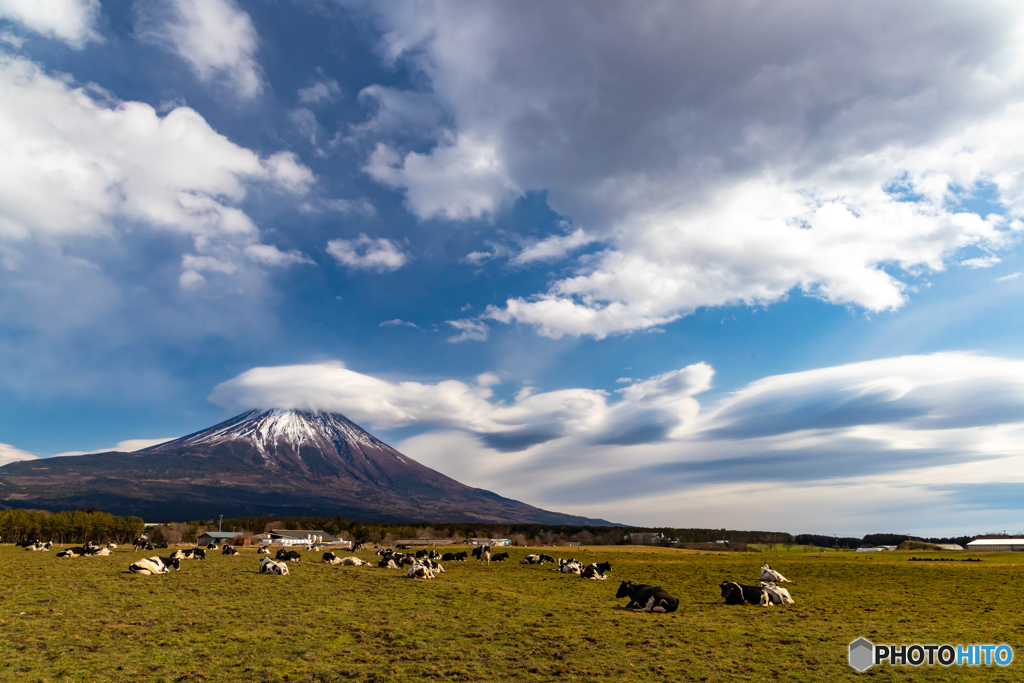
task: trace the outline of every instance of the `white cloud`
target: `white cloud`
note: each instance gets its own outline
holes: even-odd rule
[[[666,324],[701,307],[778,302],[796,290],[825,301],[876,311],[896,311],[910,295],[909,278],[960,263],[963,248],[975,246],[994,257],[1018,241],[1024,207],[1024,102],[1019,94],[1024,83],[1024,9],[996,2],[938,8],[923,16],[914,3],[877,10],[835,3],[823,9],[796,2],[760,3],[726,15],[713,6],[654,3],[642,12],[581,2],[513,7],[499,3],[428,3],[377,5],[384,51],[391,59],[406,58],[425,75],[436,105],[451,112],[454,128],[433,127],[434,150],[401,154],[390,142],[380,142],[364,169],[380,182],[404,190],[409,209],[418,216],[458,220],[488,216],[527,190],[547,191],[549,204],[609,250],[582,262],[577,272],[532,297],[514,298],[488,314],[497,320],[535,325],[545,336],[604,336]],[[965,200],[976,187],[991,183],[1004,216],[964,212]],[[555,239],[520,258],[563,256],[572,245]]]
[[[81,49],[89,41],[103,41],[97,30],[96,25],[100,12],[100,0],[0,0],[0,17],[15,21],[44,36],[62,41],[74,48]]]
[[[403,157],[393,148],[379,144],[368,160],[364,170],[383,184],[405,190],[407,203],[411,211],[421,218],[441,217],[452,220],[474,219],[494,214],[501,205],[521,194],[506,174],[496,146],[469,136],[461,135],[445,140],[429,154],[409,153]]]
[[[253,260],[266,265],[277,266],[285,266],[293,264],[312,264],[313,262],[308,256],[296,250],[290,250],[286,252],[280,251],[276,246],[263,244],[253,244],[245,248],[245,254]]]
[[[37,459],[37,456],[7,444],[0,443],[0,465],[5,465],[14,462]]]
[[[403,326],[410,327],[416,329],[422,329],[414,323],[397,318],[383,322],[378,326],[382,327],[399,326]]]
[[[1016,272],[1011,274],[1001,277],[995,279],[994,282],[1001,282],[1013,280],[1018,278],[1021,276],[1021,272]]]
[[[380,273],[394,271],[405,265],[410,259],[409,255],[403,252],[398,243],[386,238],[370,238],[364,234],[360,234],[358,238],[353,240],[340,239],[330,240],[325,250],[341,264],[357,270],[372,270]]]
[[[196,253],[183,260],[185,286],[192,286],[202,279],[198,272],[211,269],[210,260],[234,264],[241,250],[253,245],[260,254],[259,231],[251,219],[238,207],[251,185],[302,195],[313,181],[312,173],[287,151],[264,158],[218,134],[195,110],[181,106],[160,117],[149,104],[117,101],[106,92],[94,98],[95,86],[75,87],[67,80],[48,76],[28,60],[0,54],[0,146],[5,150],[0,162],[0,240],[15,244],[32,238],[43,241],[64,240],[76,236],[115,238],[124,226],[145,226],[191,237]],[[201,259],[188,265],[191,256]],[[232,273],[228,267],[213,269]]]
[[[703,362],[628,385],[611,396],[595,389],[521,390],[512,401],[497,401],[491,392],[494,376],[479,377],[475,386],[451,379],[433,384],[382,380],[352,371],[337,363],[253,369],[215,388],[210,400],[233,409],[287,407],[338,411],[375,430],[415,425],[438,429],[395,444],[403,452],[462,481],[538,505],[635,524],[742,526],[756,515],[763,528],[864,534],[897,517],[903,529],[947,529],[998,519],[1009,509],[1020,509],[1024,475],[1024,361],[957,352],[876,360],[763,378],[700,408],[696,397],[710,388],[713,370]]]
[[[568,235],[549,237],[525,248],[509,262],[513,265],[525,265],[542,261],[550,261],[562,259],[572,251],[595,241],[580,228]]]
[[[205,82],[224,82],[238,95],[244,98],[253,98],[263,91],[262,71],[254,57],[258,47],[258,36],[250,16],[232,0],[171,0],[165,4],[148,0],[135,6],[137,14],[136,31],[143,39],[166,46],[187,61],[198,78]]]
[[[321,80],[306,88],[298,89],[298,95],[299,101],[305,104],[317,104],[323,101],[329,101],[340,95],[340,88],[336,80],[332,79]]]
[[[1000,258],[990,255],[987,256],[968,259],[960,261],[960,265],[969,267],[974,269],[987,268],[991,267],[1001,262]]]
[[[114,451],[123,452],[134,452],[170,441],[178,437],[168,437],[170,438],[152,439],[132,439],[119,442],[112,447],[99,449],[90,451],[70,451],[53,454],[51,457],[64,457],[90,454],[103,453]]]
[[[448,338],[448,342],[457,343],[465,341],[487,341],[489,334],[489,327],[484,323],[476,319],[448,320],[444,323],[458,330],[458,334]]]

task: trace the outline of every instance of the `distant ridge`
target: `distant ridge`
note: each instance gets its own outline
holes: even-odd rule
[[[273,515],[302,516],[341,516],[369,521],[407,521],[505,523],[531,523],[608,526],[610,522],[540,509],[481,489],[468,487],[419,463],[387,445],[339,413],[272,409],[249,411],[204,430],[133,453],[113,452],[18,462],[0,468],[0,503],[10,507],[52,509],[98,508],[121,515],[138,515],[149,521]]]

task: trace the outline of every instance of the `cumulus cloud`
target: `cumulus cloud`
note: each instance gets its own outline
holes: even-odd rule
[[[445,324],[455,328],[459,333],[449,338],[448,342],[457,343],[464,341],[487,341],[489,334],[489,327],[484,323],[476,319],[447,320]]]
[[[358,270],[369,270],[381,273],[394,271],[405,265],[411,257],[401,250],[399,243],[385,238],[371,238],[364,234],[360,234],[358,238],[353,240],[337,239],[328,241],[326,251],[339,263],[350,268]]]
[[[421,218],[441,217],[452,220],[464,220],[493,215],[502,204],[521,194],[506,174],[496,145],[470,136],[461,135],[445,140],[429,154],[409,153],[403,157],[394,149],[380,143],[369,158],[364,170],[383,184],[405,190],[407,203],[411,211]]]
[[[297,94],[300,102],[307,104],[314,105],[324,101],[329,101],[340,95],[340,87],[336,80],[332,79],[324,79],[326,80],[316,82],[312,85],[306,88],[299,89]]]
[[[137,18],[136,31],[141,38],[167,47],[187,62],[201,82],[224,82],[238,95],[244,98],[253,98],[263,91],[262,71],[254,57],[258,46],[258,36],[250,16],[232,0],[171,0],[165,3],[149,0],[136,5]]]
[[[7,444],[0,443],[0,465],[5,465],[14,462],[37,459],[37,456]]]
[[[641,14],[628,7],[581,2],[508,4],[426,2],[375,6],[383,34],[381,48],[390,59],[405,58],[424,74],[436,106],[451,112],[452,124],[433,127],[433,150],[403,152],[390,142],[379,143],[364,169],[381,183],[403,190],[410,210],[418,216],[461,220],[486,217],[527,190],[546,190],[550,205],[590,237],[610,245],[604,253],[581,262],[577,272],[530,297],[515,297],[488,313],[495,320],[533,325],[546,336],[606,336],[661,325],[706,306],[772,304],[796,291],[832,303],[879,311],[898,310],[910,295],[909,279],[960,262],[963,248],[978,247],[989,256],[965,265],[986,266],[1019,239],[1024,193],[1022,116],[1024,10],[995,2],[966,6],[806,4],[796,2],[754,3],[730,13],[712,5],[649,4]],[[993,186],[1000,212],[981,216],[963,209],[976,187]],[[568,254],[572,236],[550,240],[520,254],[523,262]]]
[[[639,524],[741,522],[757,512],[767,528],[863,531],[897,513],[909,529],[948,528],[950,520],[935,518],[936,505],[952,511],[961,525],[997,518],[1008,502],[1002,493],[985,504],[986,487],[1024,486],[1024,361],[953,352],[883,359],[763,378],[701,406],[697,398],[711,387],[713,368],[702,363],[630,383],[613,393],[581,388],[539,392],[525,387],[509,401],[496,400],[491,390],[497,377],[481,376],[475,386],[455,380],[430,383],[386,381],[352,371],[338,363],[256,368],[216,387],[210,400],[235,410],[282,407],[339,411],[373,430],[418,426],[433,429],[395,445],[405,453],[462,481],[534,503]]]
[[[639,440],[660,441],[695,418],[697,406],[692,396],[708,388],[713,371],[702,363],[633,384],[619,391],[620,399],[610,406],[607,392],[588,389],[569,389],[539,393],[530,388],[522,389],[511,403],[493,400],[492,388],[500,379],[491,372],[478,376],[476,387],[453,379],[433,384],[406,381],[394,383],[350,370],[339,362],[289,366],[254,368],[216,387],[209,400],[233,410],[276,407],[335,411],[380,430],[413,425],[456,428],[473,434],[500,451],[516,451],[570,435],[594,443],[616,443]]]
[[[562,259],[574,250],[596,241],[579,228],[571,234],[562,236],[557,235],[546,238],[523,249],[509,261],[513,265],[525,265],[537,262],[550,261]]]
[[[187,107],[177,107],[162,117],[146,103],[119,101],[94,86],[77,87],[68,80],[48,76],[32,61],[0,54],[0,84],[4,105],[0,110],[0,145],[5,150],[0,165],[0,241],[16,244],[31,239],[50,241],[82,236],[110,238],[119,234],[121,226],[143,226],[191,237],[196,253],[183,259],[183,284],[190,287],[200,282],[202,271],[233,272],[241,252],[252,246],[251,257],[266,264],[273,260],[271,248],[259,244],[259,231],[251,219],[238,206],[252,184],[297,195],[305,194],[314,178],[291,152],[281,152],[264,159],[215,132],[200,114]],[[278,265],[295,258],[277,257]]]
[[[263,244],[256,244],[246,247],[245,252],[249,258],[260,263],[273,266],[284,266],[294,264],[312,264],[313,262],[308,256],[296,250],[290,250],[286,252],[280,251],[276,246]]]
[[[29,29],[47,37],[63,41],[75,49],[82,49],[87,42],[103,40],[97,30],[96,25],[100,12],[100,0],[0,0],[0,18],[5,18],[19,23]],[[17,38],[11,35],[11,40],[6,41],[16,45]]]

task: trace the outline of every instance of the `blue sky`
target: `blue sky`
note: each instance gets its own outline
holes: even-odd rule
[[[0,305],[0,461],[145,444],[190,433],[250,407],[297,407],[341,411],[411,456],[457,479],[541,506],[630,523],[853,533],[892,530],[950,534],[1014,527],[1024,478],[1021,236],[1024,154],[1024,13],[1009,3],[742,3],[727,9],[701,3],[547,3],[6,0],[0,8]]]

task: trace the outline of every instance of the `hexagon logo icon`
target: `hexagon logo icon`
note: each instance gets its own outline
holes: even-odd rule
[[[873,652],[874,648],[873,644],[865,638],[861,637],[849,644],[849,665],[857,671],[862,672],[866,670],[872,666],[874,662]]]

